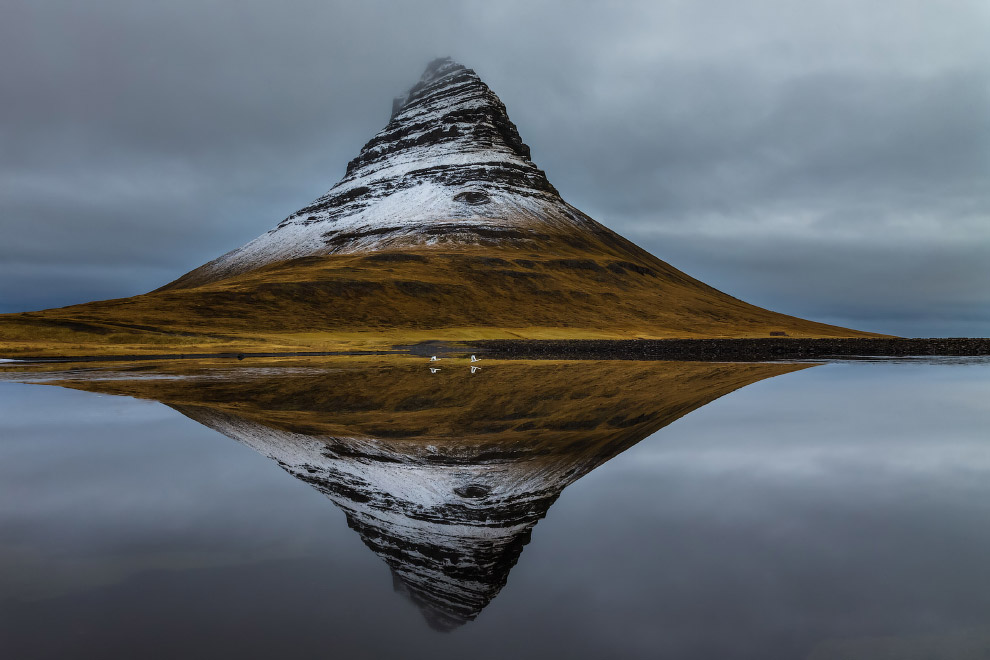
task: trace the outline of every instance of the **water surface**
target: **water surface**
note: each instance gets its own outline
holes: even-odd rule
[[[360,657],[976,658],[990,654],[990,433],[990,366],[985,361],[836,363],[821,365],[594,362],[484,362],[474,374],[463,360],[444,360],[435,374],[423,360],[362,358],[247,363],[173,363],[27,372],[7,364],[0,386],[0,656],[16,658],[210,657]]]

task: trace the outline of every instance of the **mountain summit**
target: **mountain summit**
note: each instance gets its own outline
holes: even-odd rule
[[[446,58],[432,61],[417,84],[394,101],[390,121],[347,166],[345,176],[325,194],[260,237],[143,296],[0,317],[2,340],[24,353],[159,352],[165,347],[247,351],[302,350],[392,345],[398,342],[498,338],[570,339],[601,338],[818,337],[856,337],[870,334],[783,315],[740,301],[681,272],[566,203],[537,166],[500,100],[472,70]]]
[[[176,284],[187,285],[228,277],[271,263],[304,256],[361,252],[447,243],[542,246],[550,236],[603,231],[603,227],[563,201],[542,170],[532,163],[529,149],[508,116],[504,105],[474,71],[445,57],[431,62],[418,83],[394,101],[390,122],[363,147],[359,155],[348,164],[345,177],[321,197],[288,217],[271,231],[190,273]]]

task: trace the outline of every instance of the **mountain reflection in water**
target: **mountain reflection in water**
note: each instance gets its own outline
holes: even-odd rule
[[[485,362],[473,372],[467,360],[450,359],[439,362],[440,370],[432,373],[423,359],[348,359],[282,362],[266,366],[181,362],[116,368],[95,378],[93,370],[49,376],[49,383],[77,389],[157,400],[270,458],[291,475],[320,491],[345,513],[349,525],[391,568],[395,589],[417,604],[431,627],[446,632],[474,619],[501,590],[535,527],[565,487],[680,417],[730,392],[763,379],[809,367],[805,364],[726,364],[674,362]]]

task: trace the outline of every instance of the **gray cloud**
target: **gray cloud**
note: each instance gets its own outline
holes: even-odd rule
[[[148,290],[261,233],[330,187],[359,148],[387,119],[391,97],[412,84],[429,58],[449,54],[477,70],[505,102],[539,163],[568,200],[682,269],[739,297],[789,313],[903,334],[990,334],[990,187],[990,49],[985,38],[990,18],[985,2],[787,2],[783,0],[623,3],[539,2],[306,2],[40,3],[6,0],[0,29],[0,231],[0,312],[129,295]]]

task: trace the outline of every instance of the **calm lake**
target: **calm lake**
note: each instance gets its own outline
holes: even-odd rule
[[[443,360],[390,356],[229,362],[175,362],[69,366],[0,364],[0,658],[530,658],[961,659],[990,657],[990,360],[843,361],[824,364]]]

